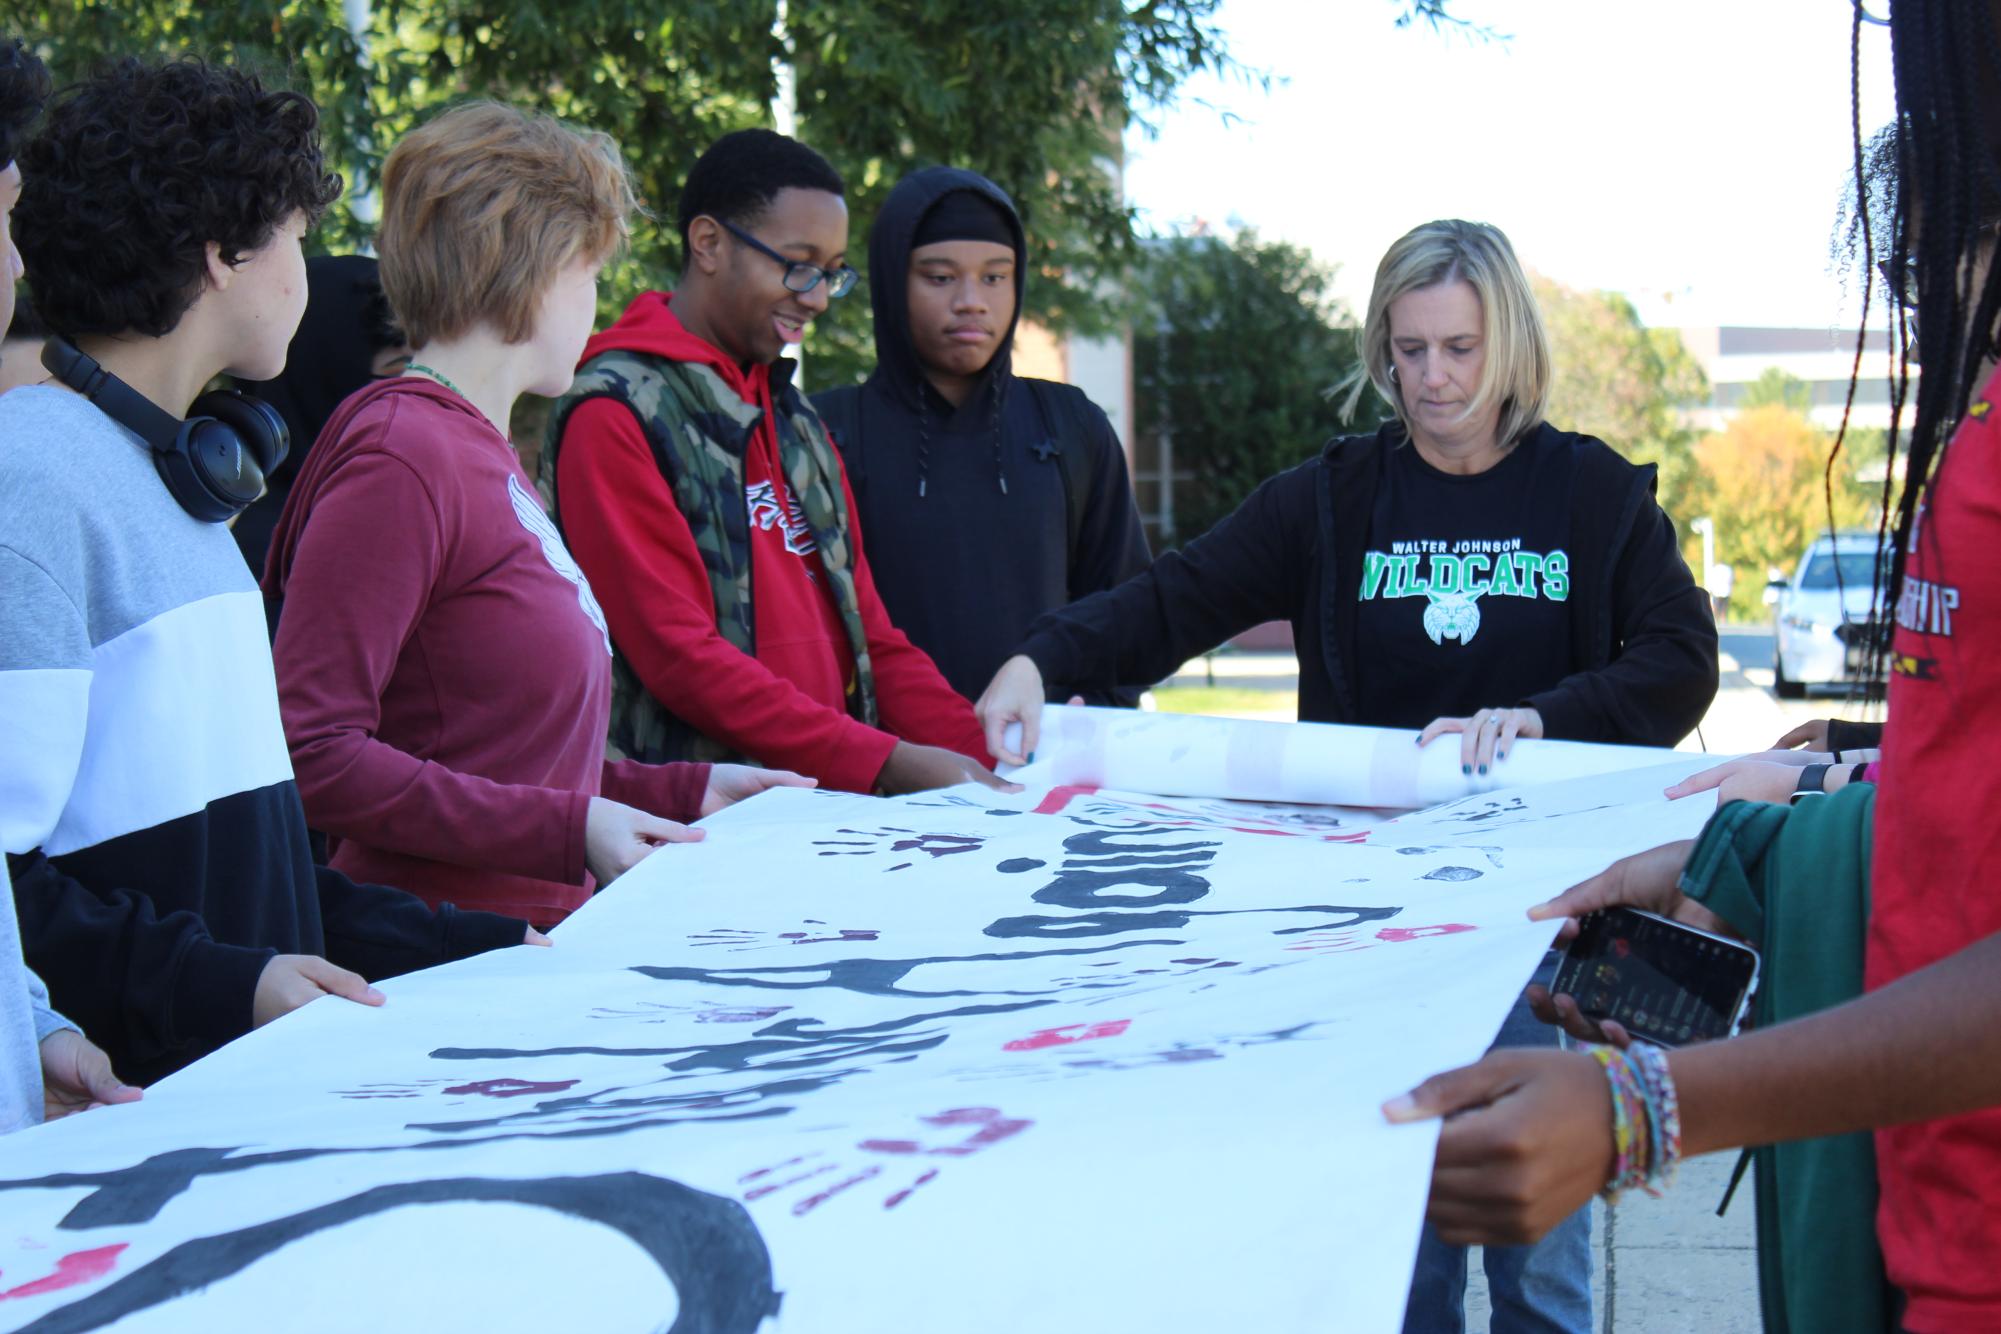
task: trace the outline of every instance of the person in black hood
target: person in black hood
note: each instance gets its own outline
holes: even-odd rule
[[[1150,560],[1119,442],[1104,413],[1074,386],[1013,375],[1012,349],[1025,283],[1026,246],[1020,218],[1006,192],[975,172],[938,166],[916,172],[894,187],[871,231],[868,256],[878,365],[863,385],[826,391],[813,399],[844,457],[877,585],[893,622],[930,655],[951,685],[969,698],[976,697],[1039,616],[1144,570]],[[1098,691],[1090,702],[1131,704],[1136,689]]]
[[[274,528],[294,480],[322,427],[343,400],[373,380],[400,373],[410,355],[381,290],[375,258],[360,256],[320,256],[306,261],[308,304],[283,372],[269,381],[238,381],[238,387],[274,407],[286,421],[291,447],[285,460],[267,476],[267,492],[238,517],[231,532],[253,572],[261,577]]]

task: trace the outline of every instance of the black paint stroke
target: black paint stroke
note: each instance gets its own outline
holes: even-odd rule
[[[474,1138],[444,1139],[364,1146],[307,1147],[242,1154],[239,1146],[190,1148],[159,1153],[126,1167],[95,1172],[58,1172],[41,1177],[0,1180],[0,1194],[25,1190],[93,1188],[56,1226],[65,1232],[150,1223],[166,1205],[202,1178],[333,1157],[460,1149],[517,1140],[537,1141],[602,1138],[633,1132],[702,1122],[765,1119],[787,1113],[790,1107],[697,1117],[663,1116],[543,1132],[522,1131]]]
[[[456,1178],[383,1185],[336,1202],[230,1232],[185,1242],[101,1289],[26,1326],[22,1334],[65,1334],[98,1328],[225,1280],[295,1241],[370,1216],[413,1205],[449,1203],[514,1203],[543,1208],[618,1230],[645,1251],[675,1288],[681,1307],[667,1334],[752,1334],[780,1309],[768,1250],[749,1214],[740,1203],[649,1174],[629,1173],[527,1180]]]
[[[1331,905],[1300,905],[1289,907],[1231,910],[1100,911],[1062,917],[1028,915],[1000,919],[983,930],[990,937],[1056,939],[1097,937],[1139,930],[1178,930],[1186,928],[1194,918],[1275,913],[1343,914],[1345,919],[1274,930],[1272,934],[1284,936],[1322,930],[1353,927],[1364,922],[1385,920],[1403,912],[1403,907],[1366,907]]]
[[[902,987],[903,980],[920,967],[931,965],[1003,963],[1042,958],[1095,954],[1160,945],[1181,947],[1185,941],[1152,938],[1091,947],[897,959],[857,958],[797,965],[708,969],[685,966],[639,965],[630,970],[656,980],[672,982],[696,982],[707,986],[787,990],[837,989],[868,996],[931,999],[984,996],[1047,996],[1053,991],[969,990],[922,991]],[[797,975],[807,975],[801,980],[787,980]]]

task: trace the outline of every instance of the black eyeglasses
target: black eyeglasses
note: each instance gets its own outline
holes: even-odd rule
[[[746,231],[727,221],[718,220],[725,229],[742,243],[780,263],[785,269],[783,284],[788,290],[802,295],[810,292],[823,281],[827,284],[829,297],[837,299],[847,294],[853,287],[859,276],[854,269],[845,265],[838,268],[828,269],[792,259],[762,242]]]

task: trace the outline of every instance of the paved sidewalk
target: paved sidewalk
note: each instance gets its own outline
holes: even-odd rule
[[[1685,1164],[1674,1187],[1657,1199],[1631,1194],[1615,1207],[1593,1204],[1596,1330],[1601,1334],[1758,1334],[1760,1327],[1756,1284],[1754,1207],[1748,1174],[1724,1218],[1714,1216],[1738,1156],[1731,1153],[1708,1156]],[[1472,1260],[1467,1299],[1467,1334],[1487,1334],[1490,1319],[1486,1288],[1476,1257]]]

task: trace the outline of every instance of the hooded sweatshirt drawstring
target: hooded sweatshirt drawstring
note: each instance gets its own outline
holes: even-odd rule
[[[1004,455],[1004,443],[1002,427],[1006,397],[1014,378],[1010,374],[999,378],[989,386],[991,401],[988,426],[992,444],[997,484],[1000,493],[1005,496],[1009,492]],[[928,400],[920,388],[916,410],[919,428],[917,498],[926,499],[928,490],[928,471],[931,440],[931,418]]]

